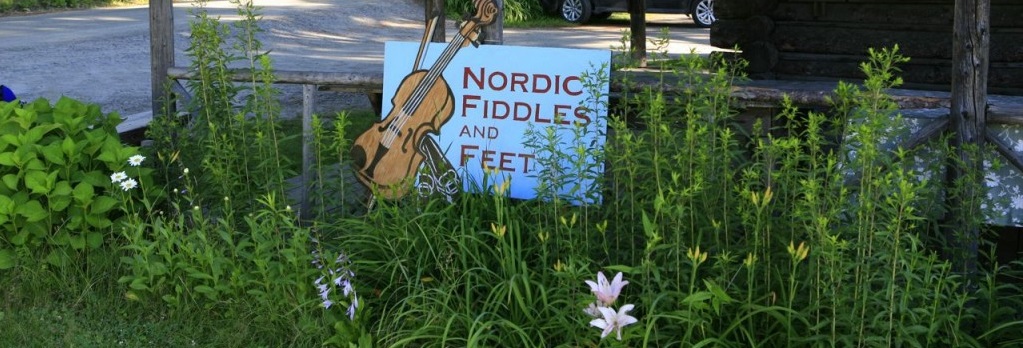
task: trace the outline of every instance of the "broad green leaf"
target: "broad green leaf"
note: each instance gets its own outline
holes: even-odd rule
[[[80,182],[73,190],[73,196],[76,202],[80,203],[82,205],[87,205],[92,203],[95,193],[93,185],[89,183],[84,182]]]
[[[24,225],[22,229],[28,232],[32,236],[37,239],[46,238],[51,232],[51,225],[47,221],[43,220],[42,221],[28,222]]]
[[[61,166],[65,166],[66,162],[64,158],[64,153],[61,147],[60,143],[55,142],[41,148],[41,152],[43,153],[43,157],[48,161],[52,163]]]
[[[0,136],[0,138],[6,143],[12,145],[15,147],[19,147],[24,144],[22,144],[22,140],[17,134],[10,133]]]
[[[47,174],[44,172],[36,170],[32,170],[26,172],[24,180],[26,188],[30,190],[33,194],[37,194],[44,195],[48,194],[51,188],[47,186]]]
[[[26,244],[29,235],[29,231],[23,229],[19,231],[13,236],[12,236],[10,240],[13,245],[18,246],[22,246]]]
[[[89,214],[85,216],[86,222],[91,226],[97,228],[103,229],[112,226],[112,221],[102,214]]]
[[[4,195],[0,195],[0,215],[9,216],[14,214],[16,203],[9,197]]]
[[[0,249],[0,270],[8,269],[13,268],[16,264],[16,255],[12,249],[3,248],[5,249]]]
[[[153,261],[149,263],[149,272],[154,276],[159,276],[167,274],[169,271],[165,264],[162,262],[157,261]]]
[[[18,175],[14,174],[7,174],[2,177],[3,182],[7,188],[13,191],[19,189],[19,179]]]
[[[61,149],[65,156],[71,157],[75,155],[77,151],[75,140],[70,137],[65,137],[61,143]]]
[[[29,144],[36,144],[40,142],[46,134],[61,126],[57,124],[41,124],[41,125],[34,127],[30,129],[22,135],[22,146]]]
[[[115,153],[111,151],[103,151],[103,152],[99,154],[96,158],[98,160],[102,162],[110,164],[118,162],[116,157],[116,153]]]
[[[74,235],[70,236],[69,241],[72,248],[76,250],[80,250],[84,249],[86,244],[84,235],[79,234],[78,235]]]
[[[81,177],[81,182],[90,184],[95,187],[108,187],[110,183],[109,175],[97,170],[86,173]]]
[[[44,208],[39,201],[35,200],[31,200],[22,205],[18,205],[15,209],[17,214],[25,217],[28,222],[33,222],[40,221],[48,217],[49,215],[48,211]]]
[[[112,208],[116,206],[119,201],[111,197],[105,196],[98,196],[93,202],[91,212],[95,214],[104,214],[111,210]]]
[[[48,166],[42,160],[38,159],[34,153],[23,158],[25,164],[22,169],[29,170],[39,170],[43,171],[48,169]]]
[[[13,156],[14,156],[14,152],[2,152],[4,153],[0,153],[0,165],[11,167],[17,166],[16,165],[16,163]]]
[[[130,283],[129,287],[136,290],[149,290],[149,285],[145,284],[145,280],[141,278],[136,278]]]
[[[56,195],[65,195],[70,196],[73,191],[69,182],[62,180],[62,181],[55,183],[52,193]]]
[[[48,196],[48,202],[51,212],[60,212],[65,210],[69,206],[72,201],[72,190],[69,183],[66,181],[61,181],[55,184],[55,187]]]

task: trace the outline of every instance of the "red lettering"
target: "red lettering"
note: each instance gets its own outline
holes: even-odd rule
[[[490,169],[497,169],[507,172],[514,172],[529,173],[532,169],[532,164],[531,160],[535,159],[535,155],[526,153],[504,152],[489,150],[480,150],[480,146],[463,144],[461,147],[461,161],[460,165],[464,167],[469,163],[470,159],[479,158],[481,166]]]
[[[510,111],[510,107],[507,102],[498,100],[499,101],[493,101],[492,106],[491,118],[496,119],[506,119],[509,115]]]
[[[523,169],[522,173],[528,173],[530,170],[529,164],[529,160],[534,158],[536,157],[532,154],[519,154],[518,157],[523,159]]]
[[[577,90],[573,91],[569,89],[569,84],[574,81],[579,82],[580,88],[581,86],[581,82],[579,76],[569,76],[563,80],[561,89],[565,91],[568,94],[572,96],[577,96],[583,93],[581,88]]]
[[[511,91],[514,92],[516,86],[519,86],[522,92],[528,92],[526,85],[529,80],[529,75],[522,73],[511,73]]]
[[[534,93],[547,93],[551,89],[552,85],[551,79],[548,75],[544,74],[533,74],[532,87],[531,91]],[[542,81],[544,84],[543,88],[538,87],[538,82]]]
[[[460,166],[464,167],[467,163],[470,158],[476,157],[466,151],[469,150],[478,150],[480,146],[463,144],[461,147],[460,162]]]
[[[481,152],[483,153],[481,160],[481,161],[487,168],[492,169],[494,168],[488,164],[494,160],[493,156],[496,152],[492,150],[485,150]]]
[[[463,99],[462,104],[462,112],[461,116],[466,118],[466,111],[469,109],[474,109],[478,106],[474,103],[469,103],[470,100],[477,101],[481,99],[481,97],[477,95],[464,95],[462,99]]]
[[[491,90],[500,91],[507,87],[508,81],[508,77],[502,72],[495,72],[490,75],[488,79],[488,85]],[[495,84],[495,77],[500,77],[500,84]]]
[[[481,90],[484,88],[483,81],[483,76],[485,76],[485,71],[483,67],[479,67],[479,75],[473,74],[472,68],[466,67],[463,70],[463,89],[469,89],[469,83],[470,77],[474,83],[475,82],[476,87]]]
[[[559,104],[554,106],[554,113],[556,117],[563,117],[561,118],[567,117],[567,112],[563,110],[570,109],[571,107],[572,106],[568,105]]]
[[[514,104],[515,108],[514,112],[513,119],[517,121],[528,121],[532,116],[532,111],[529,104],[522,102],[515,102]],[[524,114],[519,111],[524,108],[525,110]]]
[[[575,114],[576,118],[577,118],[584,121],[585,122],[581,122],[580,121],[581,125],[585,125],[590,124],[591,120],[587,112],[588,111],[586,107],[580,107],[582,106],[575,108]]]

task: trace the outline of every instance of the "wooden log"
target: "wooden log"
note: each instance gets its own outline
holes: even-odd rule
[[[945,195],[946,205],[949,209],[949,224],[945,229],[946,240],[953,242],[953,269],[967,276],[967,281],[974,281],[977,270],[980,221],[976,217],[981,210],[981,203],[983,199],[984,161],[978,149],[984,149],[986,127],[988,57],[990,40],[990,0],[956,0],[954,25],[953,68],[951,95],[950,122],[953,133],[951,140],[957,158],[950,161],[947,172],[946,191],[957,186],[959,193]],[[965,184],[960,184],[962,178],[972,178]]]
[[[865,77],[860,69],[860,64],[869,58],[865,55],[812,54],[779,52],[779,61],[771,70],[779,77],[785,77],[803,79],[818,77],[838,78],[855,81],[861,80]],[[917,88],[934,88],[947,89],[951,81],[951,60],[937,59],[911,59],[911,61],[899,66],[901,70],[900,75],[906,83]],[[991,63],[989,70],[989,88],[997,93],[1016,94],[1023,92],[1023,64],[1015,63]],[[934,85],[934,87],[920,86],[922,85]]]
[[[748,24],[746,20],[728,19],[718,19],[710,29],[710,45],[720,48],[732,49],[739,44],[750,41],[746,38]]]
[[[750,6],[747,0],[717,0],[714,4],[714,12],[715,16],[718,20],[741,19],[747,18],[756,14],[754,6]]]
[[[788,52],[840,54],[865,54],[869,48],[891,47],[898,44],[903,55],[913,58],[937,58],[950,59],[953,39],[946,26],[916,26],[914,30],[904,28],[902,24],[878,24],[869,26],[851,23],[829,22],[776,22],[772,40],[780,52]],[[998,62],[1023,62],[1023,45],[1016,44],[1023,41],[1023,31],[1005,29],[990,31],[990,60]]]
[[[775,28],[775,21],[769,17],[763,15],[751,16],[745,20],[745,25],[746,33],[744,42],[766,41],[770,41]]]
[[[768,41],[756,41],[740,46],[742,52],[741,56],[748,62],[747,71],[750,73],[764,73],[771,72],[777,63],[779,58],[778,51],[772,43]]]
[[[823,12],[819,10],[815,13],[813,3],[803,2],[789,2],[780,3],[775,10],[769,13],[772,18],[782,21],[798,21],[809,20],[832,21],[862,23],[888,23],[892,22],[927,25],[941,25],[950,26],[954,18],[954,9],[952,1],[945,1],[937,3],[919,4],[892,1],[882,2],[875,1],[870,3],[855,2],[841,3],[828,3]],[[998,5],[992,5],[991,28],[1010,27],[1019,27],[1020,15],[1023,10],[1023,4],[1015,2]]]
[[[754,14],[759,14],[759,15],[771,13],[777,8],[779,4],[779,0],[754,0],[752,5]]]

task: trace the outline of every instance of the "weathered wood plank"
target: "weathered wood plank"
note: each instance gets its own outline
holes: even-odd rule
[[[776,22],[772,40],[780,52],[822,53],[837,54],[864,54],[870,48],[890,47],[896,44],[900,45],[900,53],[911,58],[939,58],[950,59],[953,41],[951,33],[947,27],[931,26],[917,26],[913,31],[901,24],[884,25],[879,24],[868,27],[855,24],[831,22]],[[1023,33],[1015,30],[1001,30],[991,29],[990,34],[991,41],[990,56],[992,61],[1023,61],[1023,45],[1017,44],[1023,41]]]
[[[775,10],[768,15],[774,19],[780,21],[816,21],[858,23],[865,26],[874,24],[901,23],[911,25],[942,25],[948,30],[953,21],[954,9],[952,1],[940,3],[926,4],[886,1],[874,1],[870,3],[855,2],[843,3],[827,3],[822,10],[819,5],[815,8],[812,3],[797,3],[789,2],[779,4]],[[1023,4],[1016,2],[993,6],[991,21],[992,28],[1004,28],[1019,27]],[[758,13],[750,13],[747,17]]]
[[[292,84],[305,84],[323,86],[343,86],[352,90],[365,91],[369,92],[383,90],[383,71],[355,73],[331,72],[275,70],[273,73],[275,77],[275,83]],[[167,70],[170,77],[176,79],[192,79],[196,78],[195,74],[182,67],[174,67]],[[246,69],[232,69],[231,80],[241,82],[250,81],[252,77],[251,72]]]
[[[858,80],[864,78],[859,65],[868,59],[866,55],[817,54],[799,53],[788,53],[782,52],[772,70],[778,78],[785,77],[801,78],[816,77],[843,78],[853,80]],[[900,65],[901,75],[909,85],[939,85],[945,89],[951,81],[951,61],[947,60],[916,58],[912,58],[910,62]],[[1006,62],[992,62],[989,71],[989,84],[993,92],[1017,94],[1023,91],[1023,64]]]

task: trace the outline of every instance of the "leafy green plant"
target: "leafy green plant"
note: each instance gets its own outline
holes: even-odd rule
[[[17,103],[0,104],[0,179],[0,237],[0,268],[12,268],[18,259],[28,262],[47,262],[56,266],[68,265],[74,253],[98,248],[110,239],[110,228],[120,216],[119,188],[111,185],[111,173],[119,172],[129,165],[128,158],[138,154],[138,148],[122,145],[115,128],[121,118],[115,113],[103,114],[97,105],[86,104],[67,98],[63,98],[53,105],[43,98],[22,106]],[[136,180],[151,184],[148,170],[138,170]]]
[[[253,6],[251,1],[234,1],[241,19],[229,25],[208,14],[205,1],[199,1],[192,11],[190,44],[185,53],[192,58],[190,69],[198,78],[189,82],[194,98],[186,107],[189,116],[166,115],[150,125],[148,134],[154,141],[164,168],[178,167],[203,168],[204,179],[196,181],[198,185],[196,193],[209,198],[233,196],[240,204],[250,204],[269,191],[283,198],[287,189],[286,179],[294,175],[289,157],[283,156],[279,146],[285,137],[280,131],[279,110],[270,57],[256,37],[261,30],[258,25],[259,9]],[[234,82],[230,68],[241,63],[252,72],[252,79],[241,83]],[[165,176],[166,180],[173,184],[177,176]]]

